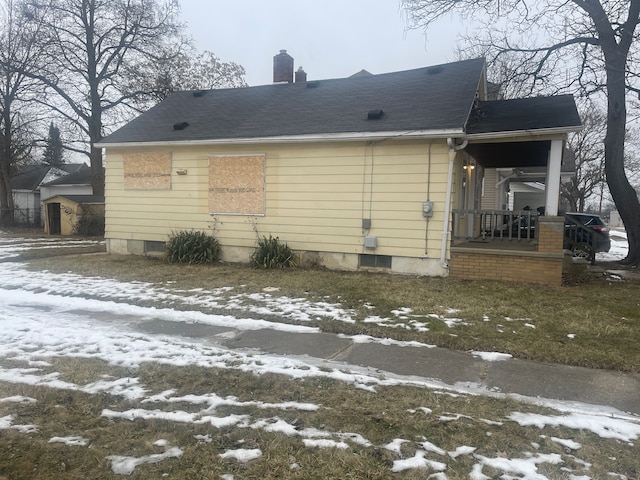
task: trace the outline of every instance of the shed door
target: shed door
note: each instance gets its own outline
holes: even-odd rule
[[[56,235],[61,233],[61,212],[60,203],[51,203],[47,205],[47,211],[49,230],[49,234]]]

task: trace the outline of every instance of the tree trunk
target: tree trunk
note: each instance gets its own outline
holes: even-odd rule
[[[13,224],[14,217],[13,212],[14,207],[9,170],[1,167],[3,170],[0,175],[0,226],[9,226]]]
[[[91,183],[94,195],[104,197],[105,189],[105,183],[104,172],[102,164],[102,150],[93,146],[91,148],[90,160],[91,166]]]
[[[11,186],[12,162],[12,144],[13,138],[11,128],[11,111],[6,101],[7,95],[4,95],[4,102],[5,107],[2,112],[2,130],[0,134],[0,225],[5,226],[13,225],[14,219],[14,207],[13,194]]]
[[[610,191],[625,227],[627,235],[629,248],[628,255],[621,263],[636,266],[640,263],[640,202],[636,192],[628,180],[624,167],[624,152],[626,119],[625,76],[624,78],[625,67],[624,62],[611,61],[609,57],[607,61],[607,83],[608,105],[607,131],[604,142],[605,150],[605,172]]]

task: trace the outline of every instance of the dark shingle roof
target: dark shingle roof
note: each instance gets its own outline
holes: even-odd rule
[[[53,167],[45,165],[28,165],[21,168],[11,179],[11,186],[13,190],[36,190],[52,168],[56,168],[67,173],[71,173],[76,171],[86,164],[64,164],[57,167]]]
[[[214,140],[370,132],[395,132],[450,129],[463,131],[474,101],[484,67],[484,59],[475,59],[419,69],[369,76],[288,84],[278,84],[235,89],[211,90],[199,95],[189,92],[178,92],[101,141],[101,145],[142,142],[169,142]],[[372,110],[381,110],[385,113],[377,120],[367,120],[367,113]],[[176,130],[173,125],[188,122],[187,128]]]
[[[44,186],[65,185],[87,185],[91,184],[91,177],[92,169],[86,166],[74,172],[43,184]]]
[[[580,127],[581,123],[573,97],[569,94],[549,97],[537,97],[518,99],[478,102],[471,115],[467,129],[467,134],[478,134],[494,132],[522,131],[555,128]]]

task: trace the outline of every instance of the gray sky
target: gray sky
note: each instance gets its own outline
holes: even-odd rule
[[[320,0],[181,0],[183,16],[199,50],[211,50],[222,60],[237,62],[246,68],[246,81],[252,86],[272,83],[273,56],[284,48],[294,58],[296,71],[301,65],[307,73],[309,80],[346,77],[363,69],[375,74],[423,67],[455,60],[454,49],[456,37],[464,27],[457,21],[442,22],[438,28],[430,31],[427,38],[420,31],[405,31],[405,20],[399,8],[399,0]]]

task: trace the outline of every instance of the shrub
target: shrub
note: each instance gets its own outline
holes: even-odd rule
[[[292,268],[296,266],[296,262],[294,253],[286,243],[281,243],[278,237],[273,237],[269,234],[269,238],[265,237],[258,241],[258,245],[251,256],[250,262],[252,267],[268,269],[279,268]]]
[[[198,231],[181,231],[172,234],[166,245],[166,260],[170,263],[205,264],[216,262],[219,258],[220,250],[219,242],[213,237]]]
[[[84,215],[78,218],[77,222],[73,229],[73,234],[79,236],[104,236],[105,226],[105,220],[104,215],[96,214],[94,215]]]

